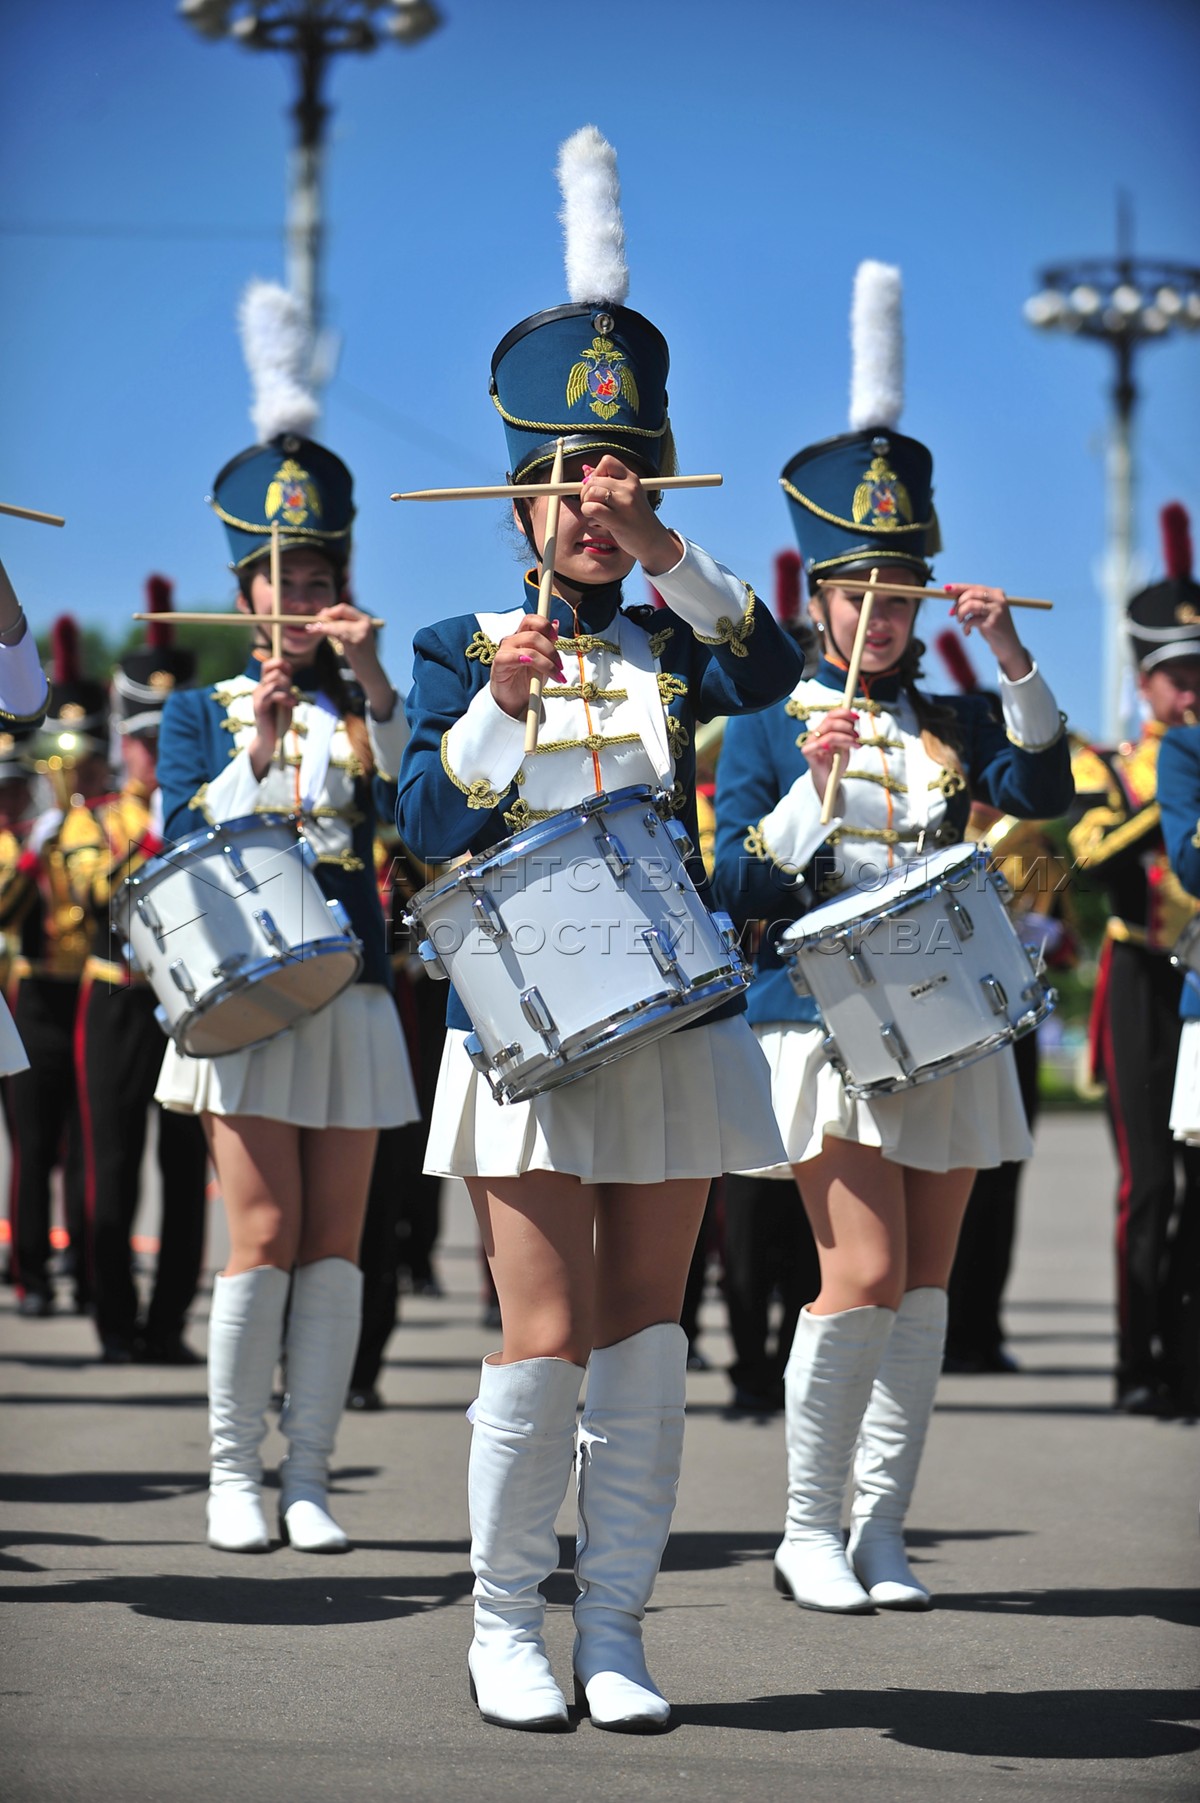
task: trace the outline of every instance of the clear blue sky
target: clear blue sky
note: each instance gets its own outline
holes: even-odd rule
[[[1139,251],[1200,263],[1200,10],[1192,0],[916,0],[868,8],[820,0],[610,0],[603,6],[440,0],[446,28],[418,48],[340,58],[333,74],[325,295],[343,347],[319,431],[357,473],[357,598],[390,621],[389,664],[406,687],[412,631],[423,621],[511,597],[517,568],[495,504],[401,509],[386,500],[392,488],[495,480],[505,465],[502,432],[486,392],[492,347],[521,316],[565,299],[553,169],[558,141],[591,120],[617,145],[621,164],[634,304],[664,328],[672,347],[671,411],[684,469],[724,471],[725,489],[671,500],[669,519],[769,593],[773,553],[791,540],[776,476],[792,451],[845,426],[850,279],[864,255],[902,264],[906,285],[908,400],[903,426],[934,448],[945,579],[979,578],[1057,601],[1028,633],[1075,725],[1098,726],[1102,636],[1094,568],[1104,543],[1103,442],[1111,358],[1100,348],[1032,332],[1020,312],[1040,264],[1113,249],[1117,187],[1133,195]],[[174,577],[179,607],[228,604],[223,533],[203,502],[216,469],[253,437],[233,309],[249,276],[283,277],[282,224],[293,73],[287,59],[200,41],[165,0],[11,0],[0,26],[0,225],[5,271],[0,498],[67,514],[65,532],[0,520],[2,554],[38,628],[61,608],[119,630],[152,569]],[[1141,356],[1139,533],[1151,570],[1158,567],[1157,508],[1175,497],[1190,507],[1200,538],[1200,334],[1180,335]]]

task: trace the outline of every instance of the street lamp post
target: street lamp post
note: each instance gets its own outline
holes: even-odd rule
[[[305,313],[315,338],[321,323],[322,305],[320,277],[323,236],[321,184],[328,109],[323,98],[324,81],[331,59],[340,52],[370,53],[386,37],[410,48],[441,26],[441,16],[432,0],[256,0],[180,0],[178,11],[202,37],[214,41],[227,37],[249,49],[290,52],[296,59],[300,90],[293,111],[297,132],[291,159],[287,224],[289,286]]]
[[[1135,466],[1133,452],[1133,423],[1137,397],[1133,360],[1140,345],[1167,337],[1176,329],[1200,330],[1200,268],[1133,256],[1127,246],[1128,228],[1122,215],[1117,257],[1080,260],[1041,271],[1039,291],[1024,303],[1025,318],[1038,329],[1058,331],[1107,344],[1116,359],[1107,459],[1107,548],[1104,570],[1105,607],[1104,734],[1113,744],[1125,737],[1125,676],[1127,665],[1125,608],[1133,587]]]

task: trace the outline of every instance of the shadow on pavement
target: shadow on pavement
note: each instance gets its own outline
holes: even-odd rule
[[[943,1594],[937,1595],[937,1609],[1027,1616],[1095,1619],[1144,1617],[1182,1625],[1200,1627],[1200,1591],[1145,1587],[1125,1589],[1094,1588]],[[1192,1713],[1200,1719],[1200,1700]]]
[[[183,1493],[207,1491],[208,1472],[183,1473],[117,1472],[0,1473],[0,1501],[16,1504],[99,1504],[159,1501]]]
[[[866,1729],[909,1747],[982,1758],[1034,1758],[1064,1760],[1142,1760],[1191,1752],[1200,1747],[1200,1728],[1190,1725],[1198,1714],[1195,1690],[1079,1690],[980,1693],[891,1689],[880,1691],[840,1691],[758,1697],[739,1703],[678,1706],[672,1710],[675,1724],[781,1733],[813,1733],[825,1730]]]
[[[229,1572],[230,1555],[212,1554],[221,1569],[210,1577],[174,1574],[100,1578],[49,1585],[0,1588],[0,1603],[47,1604],[117,1604],[137,1615],[168,1621],[268,1627],[356,1624],[396,1619],[453,1605],[470,1596],[473,1579],[467,1570],[446,1576],[405,1578],[316,1576],[282,1577],[270,1554],[245,1558],[262,1576],[240,1575]]]

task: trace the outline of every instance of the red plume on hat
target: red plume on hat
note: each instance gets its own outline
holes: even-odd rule
[[[774,562],[775,590],[774,605],[777,618],[783,624],[790,624],[798,619],[801,605],[801,579],[802,561],[798,551],[786,549],[776,554]]]
[[[1160,514],[1165,569],[1168,580],[1191,580],[1193,568],[1193,551],[1189,515],[1181,503],[1173,502],[1163,507]]]
[[[979,690],[979,679],[958,633],[951,629],[945,629],[937,635],[934,642],[936,651],[941,658],[949,674],[962,693],[969,695]]]
[[[172,611],[173,584],[162,575],[154,574],[147,578],[145,588],[148,612],[157,617],[147,624],[146,641],[151,650],[165,650],[173,644],[174,632],[169,617]]]
[[[77,684],[81,679],[79,633],[77,623],[72,616],[64,614],[55,619],[51,629],[53,668],[53,683],[60,688],[68,684]]]

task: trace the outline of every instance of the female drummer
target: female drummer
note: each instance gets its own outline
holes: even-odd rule
[[[681,1458],[687,1342],[678,1323],[686,1276],[711,1177],[778,1142],[762,1060],[742,1016],[740,993],[694,1024],[530,1102],[499,1106],[463,1044],[471,1021],[453,994],[426,1167],[466,1178],[499,1296],[504,1345],[482,1365],[468,1480],[476,1611],[468,1671],[483,1719],[510,1728],[553,1730],[567,1725],[566,1706],[543,1647],[541,1584],[558,1562],[554,1522],[572,1471],[577,1397],[590,1358],[587,1399],[579,1434],[579,1525],[574,1656],[576,1695],[597,1726],[631,1733],[661,1729],[670,1711],[647,1671],[639,1629],[669,1531]],[[417,634],[411,741],[400,778],[399,833],[422,857],[441,860],[474,853],[594,795],[640,784],[669,792],[695,843],[694,722],[770,702],[796,681],[801,659],[744,583],[660,522],[638,476],[667,473],[666,344],[653,325],[627,307],[624,258],[588,258],[587,241],[621,245],[614,153],[592,127],[562,146],[570,304],[522,320],[494,353],[492,390],[518,482],[547,480],[558,434],[566,438],[566,477],[583,488],[561,504],[550,618],[538,618],[536,573],[503,612],[463,614]],[[577,927],[579,991],[605,1020],[605,960],[628,955],[595,910],[594,879],[581,869],[544,873],[562,894],[556,917]],[[545,543],[546,501],[518,499],[513,510],[535,559]],[[621,582],[639,566],[661,594],[663,608],[625,605]],[[544,711],[536,754],[523,751],[532,677],[543,679]],[[592,213],[579,196],[587,187],[604,198]]]
[[[30,732],[44,719],[48,702],[48,685],[38,657],[35,639],[4,566],[0,562],[0,731],[8,740],[7,750],[12,751],[14,736]],[[0,1075],[11,1075],[28,1069],[29,1061],[5,999],[0,994]]]
[[[261,393],[255,419],[264,440],[232,459],[215,481],[213,506],[227,529],[241,612],[295,616],[283,629],[282,656],[270,655],[271,628],[257,630],[244,670],[213,689],[174,693],[164,709],[158,763],[166,837],[178,843],[208,825],[262,813],[290,814],[317,857],[316,877],[326,896],[341,902],[364,949],[360,978],[326,1007],[260,1047],[211,1059],[189,1057],[169,1046],[156,1094],[163,1106],[201,1113],[227,1213],[231,1253],[215,1283],[209,1333],[211,1469],[208,1543],[229,1552],[266,1551],[270,1539],[260,1500],[261,1446],[276,1360],[285,1352],[287,1394],[279,1425],[289,1445],[281,1470],[280,1525],[284,1539],[303,1552],[340,1552],[348,1543],[327,1505],[328,1466],[358,1338],[361,1288],[358,1249],[378,1131],[417,1118],[408,1060],[389,989],[384,926],[373,875],[372,838],[377,810],[390,808],[407,728],[368,618],[348,601],[346,585],[353,507],[351,473],[329,450],[281,425]],[[288,313],[288,296],[264,286],[249,291],[243,316],[248,354],[262,338],[261,317]],[[275,520],[281,522],[280,593],[271,584],[269,544]]]
[[[1003,727],[975,696],[930,697],[921,687],[915,599],[880,592],[873,605],[855,701],[842,701],[863,600],[838,577],[921,586],[938,545],[929,451],[896,430],[898,372],[890,405],[878,392],[856,392],[850,433],[806,448],[789,462],[783,480],[814,597],[808,609],[820,643],[820,662],[786,702],[754,720],[730,722],[718,771],[716,885],[735,920],[765,920],[750,1007],[755,1032],[771,1066],[776,1116],[819,1249],[822,1288],[800,1317],[785,1377],[788,1495],[786,1534],[775,1556],[776,1585],[807,1607],[844,1611],[929,1607],[929,1595],[907,1567],[902,1532],[940,1372],[950,1269],[974,1170],[1029,1156],[1029,1137],[1009,1048],[949,1076],[872,1101],[852,1100],[825,1054],[814,1004],[797,997],[774,949],[780,930],[818,902],[855,886],[876,887],[885,873],[963,838],[971,797],[1018,816],[1057,816],[1071,797],[1068,749],[1057,706],[1017,632],[1000,589],[949,585],[946,606],[965,633],[977,632],[996,658]],[[899,272],[864,264],[856,297],[856,326],[874,311],[898,317]],[[831,827],[820,822],[837,755],[845,761]],[[849,1550],[841,1534],[841,1504],[853,1459],[854,1495]]]

